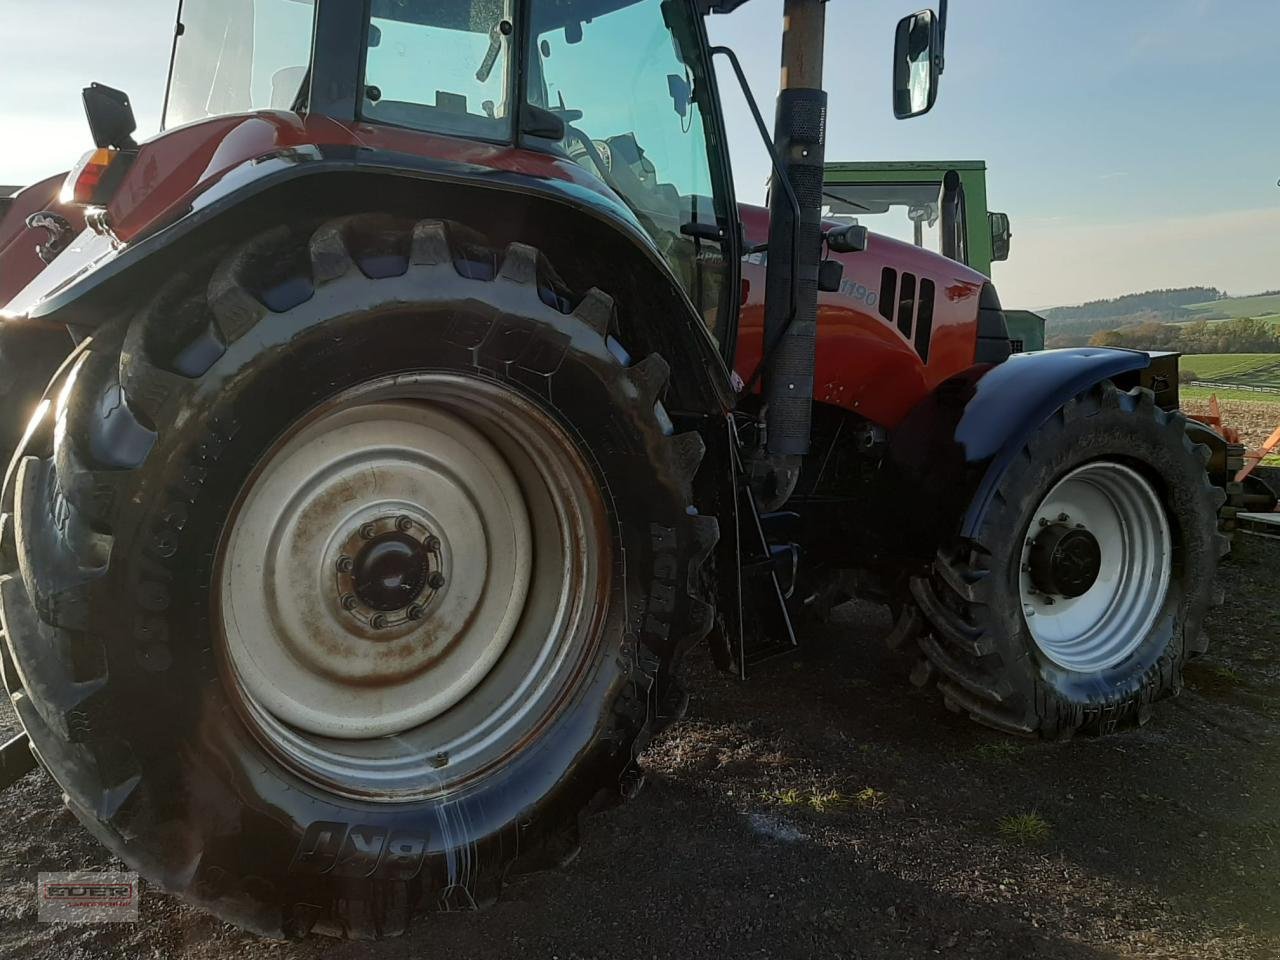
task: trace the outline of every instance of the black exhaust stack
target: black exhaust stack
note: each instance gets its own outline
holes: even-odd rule
[[[767,426],[768,452],[777,457],[800,457],[809,451],[814,386],[825,147],[827,96],[822,88],[825,27],[825,0],[785,0],[781,87],[775,129],[775,149],[799,204],[799,223],[787,193],[776,184],[771,191],[771,218],[765,306],[765,347],[770,366],[765,372],[764,394],[768,404]],[[789,254],[798,231],[799,251],[794,268]]]

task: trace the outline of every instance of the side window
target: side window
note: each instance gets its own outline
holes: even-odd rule
[[[601,15],[599,5],[585,0],[565,0],[534,7],[527,95],[532,103],[558,114],[567,126],[562,146],[567,156],[606,183],[636,215],[705,319],[714,328],[727,269],[719,242],[691,238],[692,224],[714,226],[727,214],[716,208],[711,152],[696,73],[701,65],[683,50],[660,0],[607,5],[614,8]]]
[[[460,136],[499,140],[510,139],[511,113],[508,102],[511,74],[511,44],[514,33],[513,0],[372,0],[362,115],[373,121]]]

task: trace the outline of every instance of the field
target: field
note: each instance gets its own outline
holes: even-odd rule
[[[1262,446],[1280,424],[1280,394],[1238,393],[1230,391],[1188,388],[1183,388],[1180,395],[1183,409],[1191,415],[1206,415],[1210,413],[1209,398],[1213,395],[1217,396],[1225,423],[1239,431],[1242,443],[1249,449],[1256,449]],[[1280,449],[1262,462],[1269,465],[1280,465]]]
[[[905,679],[911,657],[890,653],[879,640],[891,623],[882,608],[850,603],[829,626],[807,630],[800,652],[762,666],[747,683],[713,672],[704,653],[694,657],[690,716],[653,742],[642,759],[649,781],[638,799],[588,820],[581,855],[564,870],[522,878],[487,912],[425,916],[402,940],[348,945],[318,937],[290,945],[255,940],[152,888],[143,889],[141,924],[67,925],[37,923],[34,884],[37,871],[119,867],[63,808],[58,787],[44,772],[33,772],[0,798],[6,838],[0,845],[0,957],[30,960],[90,960],[140,957],[170,960],[475,960],[619,960],[752,958],[874,960],[1260,960],[1280,956],[1280,620],[1273,591],[1280,544],[1245,537],[1221,575],[1228,603],[1210,616],[1211,650],[1188,669],[1182,696],[1156,706],[1150,724],[1106,738],[1042,744],[996,736],[947,712],[934,692],[914,689]],[[0,704],[0,737],[13,723]]]
[[[1197,380],[1253,387],[1270,387],[1280,389],[1280,354],[1208,354],[1184,355],[1179,362],[1183,371],[1193,371]]]
[[[1207,318],[1260,317],[1272,315],[1280,315],[1280,294],[1228,298],[1189,305],[1181,308],[1191,315],[1188,319]]]

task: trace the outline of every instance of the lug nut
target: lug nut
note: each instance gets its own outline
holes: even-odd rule
[[[376,534],[376,528],[373,522],[363,524],[359,531],[360,536],[366,540],[372,540]]]
[[[440,539],[434,535],[430,535],[424,542],[425,548],[430,552],[439,552],[441,545]]]
[[[443,574],[437,571],[432,573],[428,580],[429,586],[433,589],[437,590],[444,586],[446,580]]]
[[[411,605],[406,613],[410,621],[417,621],[422,619],[425,612],[424,607],[418,604]]]
[[[1059,514],[1057,518],[1059,522],[1066,522],[1069,520],[1069,516],[1064,512]]]
[[[341,573],[348,573],[352,572],[354,564],[352,558],[345,556],[341,556],[337,562],[337,570]]]
[[[352,611],[358,606],[358,599],[353,595],[348,594],[343,596],[340,602],[343,609],[347,611]]]
[[[441,768],[445,766],[449,763],[449,755],[447,751],[440,751],[433,756],[431,762],[433,767],[437,768]]]
[[[396,528],[401,532],[408,532],[414,525],[413,520],[407,516],[400,516],[396,521]]]
[[[382,614],[377,614],[371,619],[370,624],[373,629],[378,630],[384,629],[388,626],[388,622],[386,616]]]

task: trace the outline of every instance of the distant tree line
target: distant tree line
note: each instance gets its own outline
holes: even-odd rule
[[[1130,321],[1134,316],[1143,319],[1180,319],[1181,310],[1189,305],[1222,299],[1227,295],[1215,287],[1179,287],[1141,293],[1127,293],[1122,297],[1112,297],[1107,300],[1094,300],[1072,307],[1055,307],[1042,312],[1056,333],[1066,333],[1075,326],[1092,326],[1093,330],[1124,325],[1118,321]],[[1085,333],[1083,329],[1072,329],[1072,333]]]
[[[1154,322],[1145,322],[1095,333],[1088,340],[1088,345],[1150,350],[1172,350],[1187,354],[1250,353],[1280,352],[1280,335],[1277,325],[1256,318],[1238,318],[1214,323],[1202,319],[1187,323],[1173,324]]]

